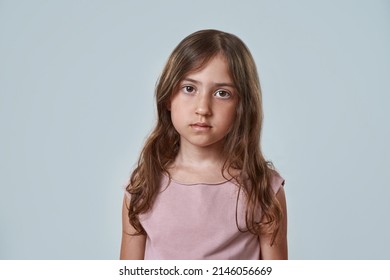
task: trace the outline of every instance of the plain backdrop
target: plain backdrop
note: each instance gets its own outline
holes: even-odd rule
[[[389,189],[390,97],[390,2],[385,0],[361,1],[304,1],[204,1],[127,1],[123,0],[89,1],[0,0],[0,259],[118,259],[121,234],[121,210],[124,184],[136,162],[141,148],[155,121],[154,86],[168,56],[181,39],[199,29],[213,28],[236,34],[248,45],[257,63],[263,91],[265,117],[262,144],[266,158],[272,161],[286,181],[289,218],[289,255],[291,259],[390,259]]]

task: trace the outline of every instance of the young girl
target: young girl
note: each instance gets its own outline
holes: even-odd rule
[[[262,154],[260,146],[260,137],[263,117],[260,85],[254,60],[244,43],[234,35],[216,30],[201,30],[190,35],[180,42],[169,58],[156,86],[156,97],[158,113],[157,125],[148,138],[142,151],[137,165],[130,178],[123,204],[123,230],[120,259],[287,259],[287,224],[285,194],[283,189],[284,181]]]

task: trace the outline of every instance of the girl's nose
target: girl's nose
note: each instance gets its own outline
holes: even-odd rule
[[[197,106],[195,112],[195,113],[199,115],[206,116],[211,115],[210,98],[208,95],[204,95],[200,94],[198,96]]]

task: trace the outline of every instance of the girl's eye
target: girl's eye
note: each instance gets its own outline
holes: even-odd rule
[[[195,92],[195,88],[192,86],[183,86],[183,88],[181,89],[183,89],[185,93],[194,93]]]
[[[223,90],[219,90],[215,92],[214,95],[215,96],[222,99],[227,99],[231,97],[231,94],[228,92]]]

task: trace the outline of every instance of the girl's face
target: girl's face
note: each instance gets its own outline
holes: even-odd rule
[[[230,75],[226,59],[221,54],[213,58],[201,69],[197,71],[188,73],[181,81],[177,90],[173,94],[170,103],[168,107],[171,112],[171,119],[176,131],[180,134],[181,148],[185,145],[200,147],[219,147],[223,144],[223,140],[231,128],[236,115],[236,107],[238,103],[238,98],[236,90]]]

